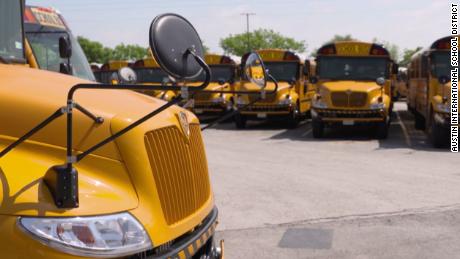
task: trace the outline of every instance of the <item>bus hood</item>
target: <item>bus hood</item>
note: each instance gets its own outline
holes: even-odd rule
[[[253,83],[245,82],[246,83],[242,83],[240,88],[241,88],[242,91],[256,91],[254,92],[260,91],[260,87],[259,87]],[[279,93],[288,91],[289,89],[293,87],[293,86],[286,82],[278,82],[278,87],[277,92]],[[265,90],[268,92],[273,91],[275,88],[275,84],[272,82],[267,82],[267,84]]]
[[[344,81],[340,80],[342,81],[332,81],[319,83],[319,88],[320,92],[326,91],[331,92],[353,91],[354,92],[365,92],[369,93],[378,91],[379,93],[381,89],[381,88],[376,82],[370,81]]]
[[[116,142],[112,142],[102,147],[75,165],[79,171],[80,207],[72,210],[60,210],[55,207],[49,192],[43,183],[42,177],[51,166],[65,163],[66,127],[66,118],[62,116],[0,159],[0,214],[35,215],[57,215],[61,216],[106,214],[131,209],[137,206],[138,200],[135,187],[139,185],[132,182],[133,172],[124,163]],[[65,104],[68,91],[74,85],[87,82],[72,76],[18,66],[0,64],[0,136],[0,150],[4,148],[15,139],[23,135]],[[75,95],[75,101],[93,113],[104,118],[103,124],[96,124],[77,110],[74,114],[74,150],[83,151],[111,135],[118,130],[162,105],[164,101],[127,90],[78,90]],[[138,135],[154,129],[178,124],[177,114],[181,111],[187,114],[190,123],[198,123],[196,117],[181,108],[174,106],[135,128]],[[137,137],[143,138],[143,134]]]

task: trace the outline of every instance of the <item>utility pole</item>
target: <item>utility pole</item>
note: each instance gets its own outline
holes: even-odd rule
[[[246,25],[247,41],[247,48],[248,52],[251,51],[250,43],[249,26],[249,16],[256,15],[256,13],[242,13],[240,14],[246,16]]]

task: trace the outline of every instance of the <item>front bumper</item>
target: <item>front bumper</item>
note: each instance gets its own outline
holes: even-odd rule
[[[267,115],[287,115],[293,111],[294,107],[292,104],[287,105],[269,104],[263,105],[265,104],[262,104],[258,105],[252,105],[248,106],[242,105],[237,105],[237,109],[240,110],[240,113],[246,115],[255,115],[263,113]]]
[[[311,113],[313,118],[317,119],[324,122],[332,122],[330,123],[338,122],[336,123],[347,121],[351,121],[359,123],[376,122],[385,122],[388,118],[386,110],[382,109],[351,110],[329,109],[324,109],[312,108]]]
[[[222,113],[228,111],[229,111],[233,108],[231,103],[227,103],[217,102],[219,103],[213,102],[196,102],[196,100],[192,109],[195,114],[216,113]]]

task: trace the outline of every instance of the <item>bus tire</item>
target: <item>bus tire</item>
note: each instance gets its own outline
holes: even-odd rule
[[[376,138],[381,140],[386,139],[387,139],[389,130],[389,124],[385,122],[380,122],[377,124],[376,133]]]
[[[289,113],[287,121],[287,127],[291,129],[295,129],[299,124],[301,120],[301,116],[298,107],[296,107],[293,111]]]
[[[244,115],[238,112],[237,112],[234,117],[235,125],[237,129],[242,129],[246,128],[247,121],[247,117]]]
[[[447,146],[448,142],[448,130],[445,128],[440,124],[435,122],[433,117],[429,129],[428,136],[431,143],[435,148],[442,148]]]
[[[317,139],[322,138],[324,135],[324,123],[321,121],[317,119],[312,119],[312,129],[313,137]]]
[[[415,123],[415,129],[422,130],[426,129],[425,128],[425,120],[422,115],[421,115],[417,112],[414,113]]]

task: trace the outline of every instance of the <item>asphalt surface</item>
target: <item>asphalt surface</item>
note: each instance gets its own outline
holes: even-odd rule
[[[388,140],[376,140],[369,128],[342,128],[329,130],[324,139],[317,140],[312,137],[310,121],[306,121],[296,129],[288,130],[278,123],[256,122],[249,124],[246,130],[236,130],[232,123],[222,124],[215,128],[204,131],[208,159],[220,221],[217,236],[225,240],[225,258],[460,258],[460,182],[459,155],[442,149],[432,149],[423,132],[415,130],[412,117],[403,102],[395,104],[395,111]]]

